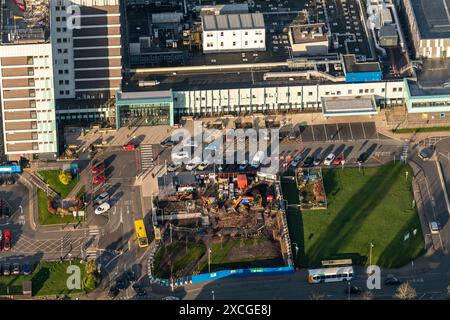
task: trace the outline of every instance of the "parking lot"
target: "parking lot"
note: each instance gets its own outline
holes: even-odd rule
[[[348,141],[361,140],[380,139],[374,122],[356,122],[354,123],[319,124],[317,125],[299,125],[298,128],[300,135],[301,141],[306,142],[335,141]]]

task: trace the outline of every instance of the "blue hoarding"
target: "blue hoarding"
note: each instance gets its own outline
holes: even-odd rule
[[[347,72],[346,75],[346,82],[350,83],[359,82],[382,81],[382,73],[378,71],[373,71],[375,72]]]
[[[277,267],[275,268],[251,268],[243,269],[225,270],[197,275],[193,275],[191,279],[193,284],[215,280],[227,277],[258,275],[280,274],[293,272],[295,268],[291,267]]]
[[[1,165],[0,168],[0,174],[6,174],[17,173],[21,173],[22,171],[22,170],[21,166],[17,165]]]

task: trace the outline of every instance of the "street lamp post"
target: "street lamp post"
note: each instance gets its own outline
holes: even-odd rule
[[[350,281],[348,281],[348,295],[347,299],[350,300]]]
[[[211,262],[211,248],[209,248],[208,251],[208,271],[210,274],[211,270],[210,268]]]
[[[371,240],[370,247],[369,262],[369,266],[373,265],[372,264],[372,249],[374,246],[372,241]]]
[[[214,302],[215,299],[214,290],[211,291],[212,295],[212,299]]]

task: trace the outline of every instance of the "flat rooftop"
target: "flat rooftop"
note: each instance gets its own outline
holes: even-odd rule
[[[290,26],[290,30],[292,35],[293,43],[296,44],[316,42],[319,42],[328,40],[328,34],[325,28],[325,23],[315,23],[317,24],[298,25]]]
[[[409,0],[413,9],[416,20],[422,39],[447,38],[450,38],[450,16],[449,12],[450,4],[450,0]]]
[[[450,87],[423,87],[421,84],[414,81],[409,80],[407,81],[409,90],[411,97],[432,96],[450,95]]]
[[[265,27],[263,15],[259,13],[246,13],[242,14],[236,14],[214,15],[206,15],[201,17],[203,31],[231,30],[252,29],[262,29]]]
[[[371,115],[377,113],[376,104],[373,96],[362,96],[358,97],[330,97],[322,98],[323,106],[323,114],[326,116],[337,116],[360,115]]]
[[[380,64],[377,62],[356,62],[356,60],[355,55],[347,55],[343,56],[344,65],[346,72],[354,73],[363,72],[381,72]]]

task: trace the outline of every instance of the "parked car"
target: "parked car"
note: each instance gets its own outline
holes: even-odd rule
[[[136,150],[137,146],[136,145],[132,143],[127,143],[129,144],[126,144],[122,146],[122,150],[127,151],[132,151]]]
[[[288,137],[289,140],[295,140],[297,137],[297,133],[294,131],[290,131]]]
[[[303,164],[303,167],[310,167],[314,164],[314,160],[315,160],[312,156],[308,156],[305,160]]]
[[[402,280],[401,282],[398,278],[391,275],[389,276],[385,279],[384,284],[389,286],[390,285],[398,285],[402,284]]]
[[[180,298],[173,296],[167,296],[165,297],[164,297],[160,300],[180,300]]]
[[[301,155],[297,155],[294,159],[291,164],[292,167],[297,167],[301,161],[303,159]]]
[[[362,152],[364,153],[361,153],[357,159],[357,163],[361,164],[365,162],[369,157],[369,154],[366,152]]]
[[[167,147],[172,146],[176,144],[176,142],[171,140],[169,136],[168,138],[167,138],[160,143],[162,145],[160,146],[164,146]]]
[[[135,272],[131,270],[128,270],[125,274],[125,276],[127,280],[127,281],[132,282],[138,281],[137,280],[137,276]]]
[[[95,184],[98,184],[106,180],[106,176],[104,174],[100,174],[100,175],[93,177],[92,181],[94,185]]]
[[[96,166],[91,169],[91,173],[96,175],[99,174],[104,171],[106,167],[105,167],[104,163],[102,163]]]
[[[331,154],[328,154],[326,158],[324,160],[323,164],[327,166],[330,166],[336,157],[333,153],[329,153]]]
[[[115,287],[120,291],[124,290],[127,286],[126,280],[122,278],[121,279],[117,279],[116,282],[116,283]]]
[[[120,292],[120,291],[116,286],[112,286],[112,288],[111,286],[108,292],[108,296],[112,299],[116,297]]]
[[[341,165],[345,164],[344,154],[342,153],[340,153],[332,162],[333,165]]]
[[[419,157],[423,160],[427,160],[431,158],[433,154],[433,150],[430,148],[423,148],[418,154]]]
[[[8,229],[7,228],[4,232],[3,237],[3,250],[7,251],[11,250],[11,231]]]
[[[3,269],[2,272],[3,270],[3,275],[10,275],[11,273],[11,265],[9,263],[5,263],[2,268]]]
[[[173,172],[181,168],[181,165],[180,164],[176,164],[172,163],[168,165],[167,170],[169,172]]]
[[[138,296],[146,296],[147,294],[146,290],[141,286],[137,284],[133,284],[132,287]]]
[[[239,171],[243,171],[247,169],[249,163],[248,160],[244,160],[244,162],[243,163],[239,165],[238,169]]]
[[[201,163],[201,159],[198,157],[194,157],[187,165],[186,163],[185,169],[189,171],[190,171],[194,170],[197,166],[198,165]]]
[[[31,264],[25,263],[22,267],[22,271],[23,275],[31,275],[33,270],[32,271],[32,267]]]
[[[322,159],[323,160],[321,156],[316,156],[314,159],[313,164],[314,166],[318,166],[322,163]]]
[[[347,294],[351,293],[349,294],[361,294],[362,290],[360,287],[355,286],[351,285],[353,286],[347,286],[345,290],[345,293]]]
[[[108,192],[104,192],[100,194],[94,199],[94,203],[98,205],[100,205],[106,202],[110,199],[110,196]]]
[[[12,274],[15,275],[19,275],[20,273],[20,264],[18,263],[14,263],[12,267]]]
[[[196,168],[201,171],[202,171],[206,169],[206,167],[210,164],[207,162],[203,162]]]
[[[110,208],[111,208],[109,203],[107,202],[106,202],[102,204],[95,209],[95,214],[98,215],[106,213]]]
[[[429,227],[430,227],[431,234],[439,234],[440,226],[439,222],[433,221],[429,223]]]

